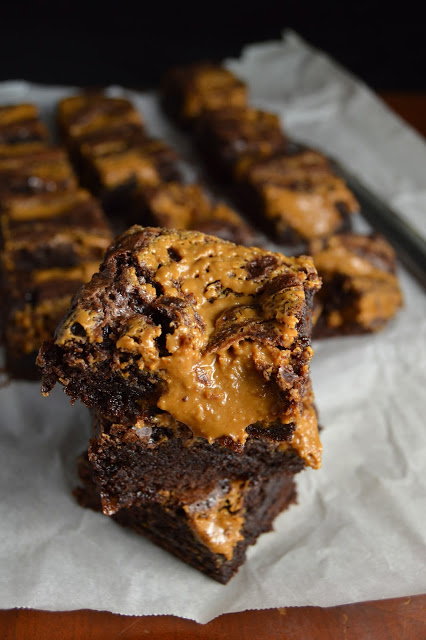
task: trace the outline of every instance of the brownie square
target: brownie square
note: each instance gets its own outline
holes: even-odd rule
[[[202,62],[173,69],[166,75],[162,84],[162,103],[167,113],[180,124],[184,126],[189,125],[204,112],[229,107],[244,107],[247,102],[247,86],[231,72],[220,65],[207,62]]]
[[[259,225],[274,238],[289,244],[296,244],[326,237],[348,227],[350,214],[359,210],[359,206],[353,194],[342,179],[334,174],[327,158],[319,152],[307,150],[290,154],[281,154],[248,163],[244,159],[239,164],[236,171],[240,182],[240,192],[246,207],[256,219]]]
[[[0,205],[3,209],[11,206],[13,202],[19,199],[31,198],[35,195],[61,193],[67,191],[75,191],[77,187],[77,182],[66,154],[62,149],[45,147],[41,149],[21,155],[15,155],[0,157]]]
[[[88,452],[94,478],[99,488],[103,511],[110,515],[137,502],[156,500],[163,491],[174,491],[176,495],[206,489],[225,478],[254,482],[279,472],[295,475],[306,466],[320,468],[322,448],[319,437],[317,418],[312,390],[309,383],[304,392],[302,413],[295,426],[286,429],[281,425],[274,425],[269,428],[253,425],[247,428],[248,435],[244,447],[226,437],[210,443],[205,437],[197,436],[184,424],[175,420],[170,414],[152,406],[147,409],[145,417],[132,425],[124,425],[110,421],[102,414],[96,411],[93,420],[93,433]]]
[[[99,93],[88,93],[73,96],[63,99],[59,102],[57,116],[58,127],[63,138],[69,148],[78,152],[79,147],[86,139],[100,131],[123,127],[127,127],[127,135],[144,130],[142,117],[130,102],[123,98],[109,97]]]
[[[60,101],[58,109],[58,123],[63,136],[69,148],[82,184],[99,197],[108,213],[126,220],[130,214],[134,193],[138,186],[154,186],[168,180],[179,180],[178,155],[172,148],[160,140],[149,138],[145,133],[142,117],[129,101],[119,98],[111,98],[98,94],[88,96],[84,94]]]
[[[52,336],[55,328],[69,306],[72,297],[82,283],[89,279],[97,269],[111,240],[111,231],[97,202],[84,190],[59,193],[44,193],[7,202],[9,207],[0,214],[2,292],[3,304],[1,312],[1,321],[6,353],[6,370],[11,377],[30,379],[36,378],[40,375],[35,365],[35,358],[42,342]]]
[[[238,164],[245,160],[261,159],[286,150],[287,140],[281,129],[279,117],[275,114],[250,107],[242,107],[240,108],[224,108],[219,110],[207,112],[198,120],[195,132],[196,142],[203,157],[213,174],[219,178],[233,181]]]
[[[197,230],[239,244],[248,245],[253,244],[254,232],[238,213],[223,203],[212,203],[207,197],[202,187],[197,184],[185,184],[170,182],[151,189],[142,188],[135,197],[134,222],[139,224],[178,229]]]
[[[26,145],[30,150],[45,145],[48,139],[48,133],[44,124],[40,121],[38,109],[33,104],[19,104],[15,105],[0,106],[0,156],[18,152],[26,152]]]
[[[204,490],[189,491],[184,494],[172,490],[163,492],[157,496],[157,500],[147,502],[139,501],[112,514],[112,518],[120,524],[131,528],[203,573],[223,584],[227,584],[245,560],[247,546],[255,543],[260,534],[271,530],[274,518],[296,500],[296,490],[292,476],[282,471],[254,481],[231,480],[226,477]],[[75,495],[81,505],[100,511],[99,488],[94,480],[90,463],[85,455],[79,458],[79,474],[83,487],[76,490]]]
[[[402,305],[402,296],[395,270],[395,252],[385,239],[378,234],[364,235],[346,233],[333,236],[322,244],[316,243],[311,247],[316,267],[323,280],[323,286],[316,299],[316,320],[314,331],[314,338],[352,334],[362,334],[381,330]]]
[[[248,436],[248,427],[259,424],[283,434],[294,431],[303,411],[303,395],[309,380],[311,313],[313,296],[321,284],[311,259],[307,257],[287,258],[281,254],[235,245],[198,232],[135,227],[122,235],[108,251],[97,275],[80,291],[52,340],[43,345],[38,359],[43,375],[43,393],[48,394],[58,380],[63,384],[67,394],[100,411],[107,418],[123,424],[133,424],[153,406],[167,412],[209,442],[223,438],[243,445]]]
[[[247,545],[254,544],[260,533],[271,530],[273,518],[295,500],[296,493],[293,476],[306,465],[320,467],[322,449],[318,433],[317,419],[311,388],[308,384],[303,399],[303,412],[294,432],[288,431],[286,436],[277,428],[265,429],[259,438],[260,425],[254,426],[243,448],[230,441],[209,443],[205,438],[194,435],[187,426],[174,420],[171,415],[152,407],[149,415],[132,426],[112,423],[96,411],[93,420],[93,433],[88,453],[79,459],[79,472],[83,487],[76,490],[75,494],[81,505],[101,511],[123,525],[128,526],[219,582],[226,583],[244,561]]]
[[[2,293],[4,302],[2,308],[1,321],[6,360],[6,371],[11,378],[24,379],[40,379],[40,373],[35,363],[38,351],[42,342],[51,338],[57,325],[64,315],[73,296],[83,282],[87,282],[99,266],[99,261],[68,268],[40,269],[29,272],[3,273]]]
[[[61,196],[56,194],[25,200],[25,207],[15,204],[0,216],[2,266],[4,270],[11,273],[26,272],[36,269],[77,266],[85,262],[95,262],[100,263],[111,240],[111,230],[97,201],[85,190],[80,190]]]
[[[132,204],[134,195],[138,186],[145,187],[157,186],[164,182],[181,179],[178,164],[178,154],[168,145],[160,140],[149,138],[142,135],[133,137],[128,141],[124,140],[105,143],[105,141],[94,144],[85,142],[81,147],[81,174],[83,182],[96,194],[101,198],[108,211],[115,209],[119,210],[122,205],[127,211]]]

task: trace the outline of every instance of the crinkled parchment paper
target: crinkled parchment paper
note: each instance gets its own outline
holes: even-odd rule
[[[297,605],[331,606],[343,603],[426,593],[426,424],[425,415],[426,357],[426,298],[419,286],[401,269],[406,308],[378,335],[329,340],[316,344],[312,373],[323,430],[324,457],[322,471],[307,470],[298,476],[299,503],[277,518],[275,532],[263,535],[249,551],[247,562],[228,586],[219,585],[140,537],[103,516],[78,507],[70,493],[76,482],[75,457],[88,445],[89,415],[83,406],[71,407],[60,388],[48,399],[41,398],[38,383],[14,383],[1,391],[0,444],[0,606],[61,610],[88,608],[130,614],[173,614],[205,622],[224,612]],[[288,32],[280,42],[252,45],[228,65],[249,83],[252,103],[278,112],[291,135],[333,154],[418,228],[424,230],[426,210],[426,148],[423,140],[397,118],[366,87],[324,55]],[[52,118],[56,101],[72,89],[41,87],[17,81],[0,84],[0,104],[31,100],[39,104],[46,119]],[[177,145],[188,158],[190,145],[161,117],[155,95],[126,92],[143,112],[151,131]]]

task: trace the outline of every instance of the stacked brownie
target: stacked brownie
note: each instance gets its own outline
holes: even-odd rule
[[[48,394],[58,380],[72,400],[79,398],[93,410],[93,435],[87,456],[80,458],[80,476],[84,487],[77,493],[82,504],[101,509],[123,525],[129,526],[220,582],[227,582],[245,559],[247,545],[254,543],[259,534],[270,529],[275,516],[295,500],[294,475],[305,466],[320,467],[321,449],[309,373],[312,300],[321,283],[310,257],[289,258],[260,249],[242,247],[199,232],[133,227],[121,236],[107,253],[98,273],[80,291],[53,338],[42,346],[38,360],[43,373],[43,393]]]
[[[50,337],[69,304],[71,298],[81,284],[89,279],[96,270],[111,239],[110,230],[96,201],[86,192],[79,189],[65,152],[61,149],[47,146],[47,133],[33,105],[18,105],[0,108],[0,225],[2,310],[1,321],[6,357],[6,370],[11,377],[31,379],[39,376],[34,362],[42,341]]]
[[[163,141],[149,137],[145,130],[142,117],[127,99],[109,97],[102,94],[82,94],[61,100],[58,110],[59,129],[79,174],[83,185],[101,198],[107,212],[127,223],[152,224],[169,228],[202,229],[238,243],[250,244],[253,237],[251,229],[236,212],[221,203],[215,204],[210,202],[201,186],[196,184],[187,185],[182,182],[178,164],[178,154]]]
[[[402,296],[395,270],[395,253],[388,243],[379,234],[363,235],[346,233],[334,235],[324,242],[312,244],[311,251],[317,269],[322,278],[323,285],[315,301],[315,314],[318,318],[314,328],[314,337],[325,337],[349,334],[371,333],[381,330],[402,305]]]
[[[321,153],[294,143],[283,133],[277,115],[247,106],[239,79],[221,67],[202,63],[172,70],[166,77],[163,86],[163,104],[168,114],[179,124],[192,129],[197,146],[210,171],[226,188],[261,229],[267,232],[273,240],[292,246],[294,252],[316,251],[315,263],[325,283],[318,300],[315,317],[318,323],[315,333],[316,337],[374,331],[383,327],[401,305],[401,296],[396,276],[393,250],[383,238],[351,235],[351,215],[359,209],[356,199],[343,180],[335,173],[329,160]],[[363,254],[364,269],[353,256]],[[348,259],[348,265],[343,264],[342,251]]]

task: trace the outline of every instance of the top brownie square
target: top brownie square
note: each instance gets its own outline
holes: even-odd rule
[[[169,115],[183,125],[189,125],[205,111],[220,109],[226,107],[244,107],[247,103],[247,89],[244,83],[240,80],[230,71],[219,65],[207,62],[202,62],[173,69],[167,74],[163,82],[162,91],[163,104]]]
[[[196,231],[181,231],[135,226],[122,235],[108,251],[99,272],[77,294],[68,313],[58,328],[54,338],[43,345],[38,358],[43,376],[42,390],[46,395],[59,380],[68,395],[100,410],[107,418],[132,425],[155,406],[190,428],[193,433],[212,441],[225,437],[243,445],[250,425],[286,431],[294,429],[303,411],[303,397],[309,378],[312,297],[321,284],[311,258],[304,256],[293,258],[255,248],[242,247]]]
[[[243,161],[248,162],[270,156],[274,154],[286,151],[288,143],[286,136],[282,131],[279,119],[276,114],[249,107],[227,108],[215,111],[207,112],[197,121],[196,135],[197,145],[205,160],[214,174],[221,177],[234,179],[237,168]]]

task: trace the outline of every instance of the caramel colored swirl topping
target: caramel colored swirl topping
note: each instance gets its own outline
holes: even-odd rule
[[[305,292],[314,292],[320,284],[310,257],[291,258],[254,248],[245,248],[196,232],[170,231],[133,227],[123,236],[109,255],[92,288],[96,295],[83,296],[58,331],[56,341],[61,346],[70,341],[102,346],[106,326],[109,341],[115,340],[113,363],[117,373],[124,377],[139,375],[158,381],[156,406],[191,428],[194,434],[212,441],[224,435],[244,444],[249,425],[273,421],[286,424],[296,424],[301,414],[302,379],[306,378],[312,352],[307,339],[298,333],[310,312]],[[128,260],[117,272],[117,254]],[[114,278],[108,271],[108,263],[116,270]],[[99,299],[112,301],[105,308]]]

